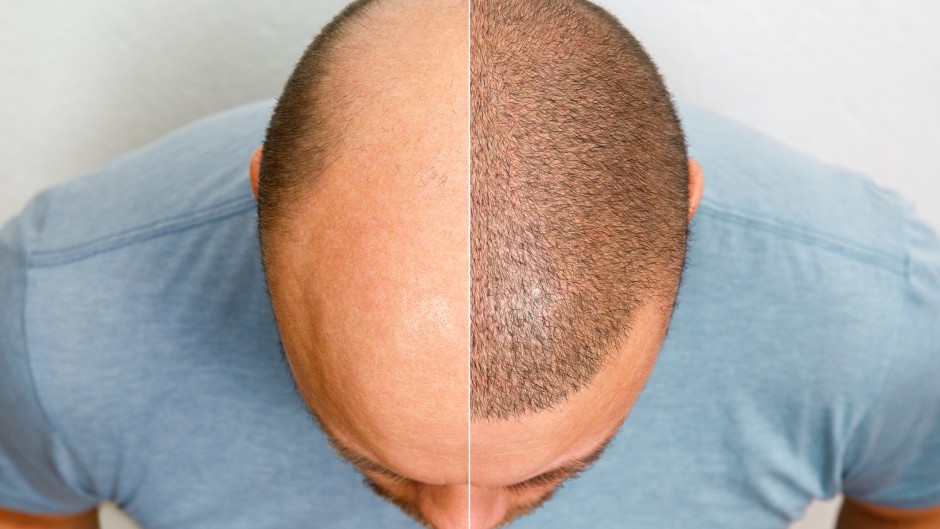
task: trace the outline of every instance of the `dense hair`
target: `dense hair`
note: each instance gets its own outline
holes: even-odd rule
[[[551,409],[591,382],[611,353],[613,343],[628,335],[638,308],[652,298],[669,300],[662,305],[668,317],[681,276],[687,235],[688,175],[686,144],[674,106],[657,68],[639,43],[611,14],[584,0],[471,0],[470,56],[471,190],[471,414],[474,419],[506,419]]]
[[[263,246],[268,254],[272,248],[264,242],[285,225],[284,219],[290,216],[291,204],[308,193],[317,176],[329,162],[330,150],[335,148],[339,137],[337,116],[347,104],[348,94],[338,93],[327,86],[330,75],[335,75],[336,56],[339,45],[350,29],[384,0],[355,0],[332,19],[310,43],[295,66],[278,99],[266,131],[259,177],[259,231]]]

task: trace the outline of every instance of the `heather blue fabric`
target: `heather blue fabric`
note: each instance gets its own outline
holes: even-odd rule
[[[356,473],[332,453],[297,394],[282,354],[263,280],[247,166],[252,151],[261,141],[273,101],[266,100],[204,119],[119,158],[96,171],[40,194],[0,235],[0,507],[30,512],[73,512],[113,499],[147,529],[416,527],[413,522],[363,487]],[[811,498],[828,498],[840,491],[862,501],[900,507],[940,505],[940,243],[907,202],[858,175],[815,161],[734,123],[691,107],[682,107],[691,153],[705,166],[705,196],[692,225],[687,266],[669,333],[653,374],[626,423],[600,462],[580,479],[569,482],[544,507],[513,526],[537,528],[781,528],[800,516]]]

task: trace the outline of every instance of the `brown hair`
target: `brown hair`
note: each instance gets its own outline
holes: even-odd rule
[[[335,146],[337,134],[330,129],[331,119],[341,108],[345,95],[327,90],[325,81],[331,72],[339,42],[344,38],[350,27],[385,0],[356,0],[350,4],[327,24],[306,48],[287,81],[277,101],[265,134],[259,180],[259,231],[265,252],[270,254],[271,246],[263,244],[284,225],[283,220],[290,215],[290,204],[307,193],[319,172],[327,162],[328,150]]]
[[[471,0],[470,95],[471,112],[471,415],[476,419],[502,419],[547,410],[588,384],[599,371],[614,341],[628,333],[636,307],[655,296],[674,301],[684,261],[688,206],[688,166],[685,140],[673,104],[658,70],[639,42],[611,14],[584,0]]]

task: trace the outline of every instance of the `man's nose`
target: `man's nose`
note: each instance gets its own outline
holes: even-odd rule
[[[433,486],[421,488],[417,500],[417,506],[423,516],[437,529],[492,529],[506,516],[507,506],[505,498],[497,489],[471,487],[468,495],[468,486]]]

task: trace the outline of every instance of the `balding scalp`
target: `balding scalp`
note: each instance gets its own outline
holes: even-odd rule
[[[684,262],[687,232],[688,178],[685,140],[673,104],[655,65],[634,37],[610,14],[585,0],[470,0],[470,406],[473,419],[504,419],[550,410],[592,381],[612,351],[612,343],[628,335],[637,309],[652,298],[674,300]],[[280,96],[265,137],[259,191],[259,225],[266,263],[275,252],[273,240],[288,229],[293,204],[309,193],[350,121],[330,118],[368,95],[326,88],[328,79],[343,78],[335,63],[343,40],[364,24],[379,5],[407,5],[408,1],[356,0],[328,25],[305,51]],[[356,63],[358,57],[345,55],[344,64]],[[351,46],[343,54],[370,48]]]
[[[685,140],[669,95],[654,64],[631,34],[607,12],[583,0],[471,0],[471,82],[471,416],[476,419],[506,419],[550,409],[591,382],[611,352],[612,343],[627,334],[638,306],[655,296],[674,296],[681,273],[687,232],[688,178]]]
[[[290,215],[292,204],[309,192],[314,181],[328,161],[328,151],[336,145],[335,126],[331,126],[331,116],[342,103],[337,99],[343,96],[325,88],[331,67],[335,63],[338,47],[350,27],[387,0],[355,0],[329,22],[309,44],[290,75],[278,100],[266,131],[259,181],[259,229],[263,248],[271,252],[276,245],[264,243],[286,227],[284,219]]]

